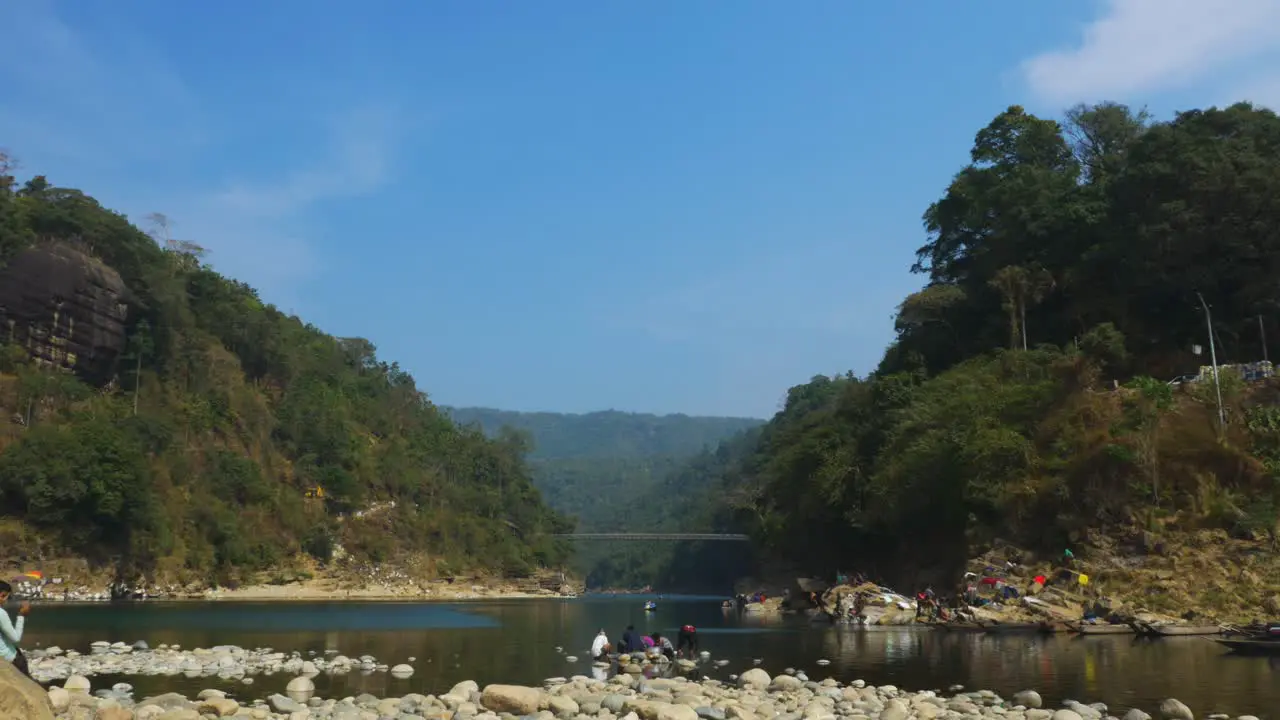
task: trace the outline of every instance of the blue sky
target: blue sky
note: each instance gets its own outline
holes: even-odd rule
[[[974,133],[1009,103],[1051,116],[1079,101],[1115,100],[1147,106],[1161,118],[1176,110],[1248,98],[1274,107],[1280,99],[1280,0],[1129,0],[1046,2],[686,0],[345,2],[288,0],[219,2],[0,0],[8,60],[0,68],[0,144],[55,183],[82,188],[136,220],[155,210],[172,217],[175,235],[207,246],[216,269],[260,287],[263,297],[335,334],[372,339],[384,358],[402,363],[437,403],[578,412],[599,409],[769,416],[788,387],[819,373],[868,372],[891,339],[893,308],[922,281],[907,270],[924,238],[919,216],[966,160]]]

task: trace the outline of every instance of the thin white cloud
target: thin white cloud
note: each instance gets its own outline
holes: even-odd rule
[[[280,178],[236,180],[214,191],[177,199],[174,214],[181,224],[177,236],[194,240],[214,251],[210,261],[222,272],[271,291],[268,299],[287,309],[294,309],[298,302],[296,292],[299,285],[322,268],[322,262],[307,241],[315,227],[306,220],[307,212],[321,203],[364,195],[376,190],[390,180],[390,147],[398,135],[397,115],[387,106],[365,106],[343,114],[332,125],[327,146],[317,149],[317,158],[312,166],[283,173]]]
[[[173,220],[175,236],[205,245],[216,268],[262,289],[266,298],[287,308],[295,304],[299,287],[321,267],[311,243],[321,229],[307,218],[319,204],[368,194],[389,180],[393,144],[401,138],[397,107],[382,103],[353,103],[345,109],[296,107],[296,120],[280,127],[281,138],[293,134],[297,125],[320,121],[328,135],[306,154],[307,163],[229,178],[217,176],[203,159],[210,153],[242,152],[242,148],[222,147],[239,118],[202,105],[198,89],[190,86],[150,40],[116,20],[104,27],[86,20],[82,28],[60,16],[48,0],[0,0],[0,27],[5,27],[5,48],[10,60],[0,65],[0,140],[34,173],[48,173],[55,183],[76,185],[137,220],[150,211],[161,211]]]
[[[1280,0],[1227,0],[1218,3],[1205,0],[1106,0],[1102,16],[1085,27],[1080,43],[1072,48],[1049,51],[1024,62],[1021,68],[1026,83],[1040,99],[1061,105],[1108,100],[1123,100],[1142,94],[1184,88],[1236,63],[1280,46]]]
[[[399,137],[398,115],[392,107],[368,105],[345,112],[330,123],[330,145],[327,156],[317,165],[291,172],[279,179],[265,182],[251,180],[235,182],[215,195],[212,201],[224,209],[248,216],[267,218],[287,217],[319,201],[363,195],[379,188],[387,181],[391,164],[390,152],[393,139]]]
[[[12,144],[34,132],[42,156],[101,165],[158,160],[201,145],[207,132],[197,97],[147,41],[129,28],[115,23],[87,36],[59,17],[48,0],[0,0],[0,27],[4,28],[4,45],[7,59],[0,67],[0,130]]]

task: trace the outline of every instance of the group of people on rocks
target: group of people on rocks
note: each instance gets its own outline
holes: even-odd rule
[[[930,586],[916,594],[916,620],[923,619],[929,621],[945,621],[971,614],[969,608],[978,607],[998,600],[1005,601],[1018,598],[1021,594],[1015,586],[1002,578],[986,576],[980,578],[970,571],[959,585],[956,592],[946,597],[939,597]],[[981,589],[988,586],[995,591],[994,599],[981,595]],[[1039,576],[1037,580],[1044,582]]]
[[[659,632],[655,632],[645,635],[637,631],[633,625],[628,625],[622,635],[616,650],[620,653],[640,653],[652,655],[663,655],[670,659],[687,655],[692,659],[699,651],[697,631],[693,625],[686,624],[680,628],[677,637],[677,643],[673,646],[672,641]],[[605,630],[601,628],[592,644],[591,655],[596,661],[607,661],[614,649]]]
[[[721,604],[725,609],[736,608],[738,612],[744,612],[748,604],[765,602],[767,596],[762,592],[758,592],[751,594],[739,593],[731,600],[726,600]]]
[[[973,572],[967,572],[953,595],[940,599],[930,586],[916,594],[916,618],[934,621],[944,621],[972,614],[970,608],[997,602],[1005,602],[1018,599],[1023,594],[1036,594],[1051,583],[1054,579],[1039,573],[1029,581],[1025,591],[1020,591],[1018,586],[1007,577],[1021,569],[1021,556],[1014,555],[1005,561],[1004,574],[989,566],[981,576]],[[1082,587],[1088,585],[1088,576],[1076,570],[1077,562],[1074,553],[1067,548],[1059,560],[1058,579],[1069,578]]]
[[[965,595],[963,591],[946,598],[939,598],[931,586],[916,594],[916,613],[915,617],[918,621],[922,618],[928,621],[946,621],[965,614],[965,604],[960,598]]]

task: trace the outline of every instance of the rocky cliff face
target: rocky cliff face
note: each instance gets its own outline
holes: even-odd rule
[[[24,347],[37,361],[74,372],[86,381],[98,385],[104,384],[114,377],[116,362],[125,348],[125,329],[127,288],[116,270],[67,243],[53,242],[32,248],[16,256],[0,272],[0,339]]]

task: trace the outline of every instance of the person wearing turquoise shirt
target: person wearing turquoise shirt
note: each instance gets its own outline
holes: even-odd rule
[[[2,607],[8,600],[12,591],[11,584],[0,580],[0,657],[12,663],[14,667],[30,678],[30,673],[27,659],[20,649],[19,644],[22,638],[26,617],[30,610],[30,603],[23,603],[18,610],[16,623],[12,622],[7,611]]]

